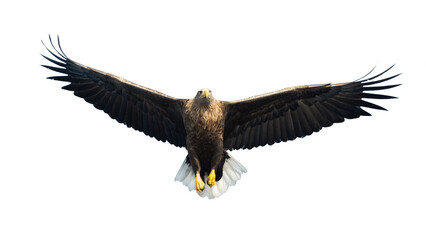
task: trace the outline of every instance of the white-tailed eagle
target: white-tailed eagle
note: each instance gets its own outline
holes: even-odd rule
[[[287,88],[270,93],[231,102],[216,100],[209,89],[201,89],[193,99],[177,99],[110,74],[85,66],[70,59],[63,52],[58,38],[59,51],[49,38],[53,51],[46,47],[53,58],[41,55],[56,66],[41,65],[62,75],[47,78],[70,83],[62,88],[73,91],[75,95],[82,98],[96,108],[103,111],[115,120],[158,140],[172,144],[178,147],[186,147],[188,154],[174,180],[181,182],[191,190],[196,190],[200,196],[211,198],[218,197],[239,180],[242,173],[246,172],[245,168],[226,151],[238,149],[247,149],[292,140],[310,135],[334,124],[362,116],[371,116],[362,108],[385,109],[364,99],[389,99],[395,97],[373,93],[379,90],[389,89],[400,85],[377,85],[395,78],[398,74],[381,79],[383,74],[389,71],[393,66],[374,76],[368,77],[372,70],[364,77],[356,81],[339,84],[322,84]]]

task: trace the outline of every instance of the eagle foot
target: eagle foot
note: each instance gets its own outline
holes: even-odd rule
[[[201,178],[199,173],[197,173],[196,176],[196,188],[198,192],[199,190],[200,194],[203,190],[204,188],[204,183],[202,179]]]
[[[207,179],[207,181],[210,187],[213,187],[211,186],[215,185],[215,180],[216,178],[215,171],[214,169],[212,170],[211,171]]]

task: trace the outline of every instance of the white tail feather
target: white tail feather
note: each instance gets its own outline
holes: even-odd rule
[[[197,191],[198,195],[202,197],[208,197],[209,199],[216,198],[220,196],[227,191],[228,187],[235,185],[240,178],[243,173],[247,172],[246,168],[228,153],[229,157],[225,161],[223,168],[223,174],[222,178],[218,181],[211,187],[206,183],[204,189],[201,193]],[[174,181],[180,181],[184,185],[188,187],[189,191],[195,190],[195,174],[192,169],[189,163],[187,163],[185,159],[176,176]],[[207,174],[204,178],[204,182],[207,183]]]

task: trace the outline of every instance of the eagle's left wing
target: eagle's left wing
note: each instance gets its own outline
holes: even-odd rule
[[[389,80],[398,76],[399,74],[379,80],[375,80],[393,67],[392,66],[383,72],[370,78],[366,78],[368,74],[359,80],[352,82],[340,84],[331,84],[304,86],[290,88],[233,102],[226,103],[226,112],[224,136],[224,147],[229,150],[238,149],[249,149],[260,146],[269,145],[283,141],[291,140],[309,135],[335,123],[342,122],[346,119],[358,118],[360,116],[367,116],[371,115],[360,107],[384,110],[385,108],[363,100],[367,98],[374,99],[384,99],[395,98],[391,96],[369,93],[371,91],[393,88],[399,85],[375,86],[378,84]]]
[[[50,42],[56,53],[53,52],[46,47],[49,52],[53,55],[54,59],[41,55],[56,66],[41,65],[51,70],[64,74],[61,76],[53,76],[47,78],[70,83],[62,88],[73,91],[75,95],[94,105],[97,109],[102,110],[117,121],[144,133],[161,141],[167,141],[172,144],[179,147],[186,147],[186,132],[183,121],[183,107],[186,99],[177,99],[166,95],[159,92],[136,84],[119,77],[85,66],[72,60],[65,55],[62,50],[58,38],[59,52],[54,46],[49,36]]]

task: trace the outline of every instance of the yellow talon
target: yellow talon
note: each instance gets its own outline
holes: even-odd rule
[[[211,170],[211,171],[207,179],[208,181],[209,186],[212,187],[214,184],[215,186],[215,180],[216,176],[215,174],[215,170]]]
[[[196,176],[196,188],[198,192],[199,190],[200,194],[203,190],[204,188],[204,183],[202,179],[201,178],[199,173],[197,173]]]

